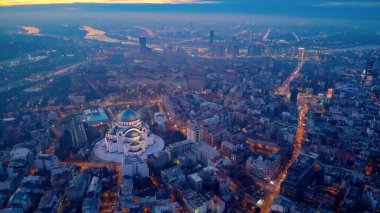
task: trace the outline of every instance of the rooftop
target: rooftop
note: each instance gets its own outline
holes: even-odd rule
[[[140,119],[140,118],[139,114],[135,111],[131,109],[128,109],[123,111],[119,114],[118,119],[119,121],[124,122],[130,122],[135,121],[139,119]]]
[[[107,121],[108,119],[108,117],[104,109],[102,108],[92,108],[94,109],[90,109],[84,110],[84,115],[87,123],[91,123]]]

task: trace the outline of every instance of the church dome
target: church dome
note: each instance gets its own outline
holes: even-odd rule
[[[136,146],[141,145],[137,142],[134,142],[129,145],[131,146]]]
[[[132,130],[126,133],[128,134],[124,135],[128,138],[134,138],[140,136],[140,133],[136,130]]]
[[[131,122],[135,121],[139,119],[139,116],[137,112],[131,109],[127,109],[129,110],[125,110],[120,113],[118,117],[118,120],[122,122]]]

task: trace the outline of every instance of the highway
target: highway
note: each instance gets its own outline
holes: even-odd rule
[[[304,64],[304,62],[302,61],[300,62],[299,62],[297,67],[295,69],[291,74],[275,92],[276,95],[286,95],[290,94],[290,84],[294,79],[298,77],[299,73],[302,68]]]
[[[295,32],[292,32],[292,34],[295,38],[297,41],[298,43],[300,40],[298,36],[297,36]]]
[[[269,27],[266,33],[263,38],[263,41],[266,41],[268,38],[270,34],[271,30]]]
[[[16,88],[29,86],[35,83],[55,77],[64,75],[73,71],[79,66],[84,64],[90,61],[91,60],[87,60],[81,62],[62,69],[57,71],[51,72],[45,75],[30,77],[23,79],[11,85],[8,85],[8,90],[14,89]]]

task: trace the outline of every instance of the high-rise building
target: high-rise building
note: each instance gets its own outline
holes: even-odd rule
[[[217,45],[219,46],[216,46],[215,56],[222,57],[224,57],[226,55],[226,51],[225,46],[221,45]]]
[[[301,60],[302,59],[304,58],[304,54],[305,50],[303,47],[299,47],[301,48],[298,48],[298,56]]]
[[[291,102],[296,103],[297,103],[298,93],[298,89],[297,88],[293,88],[292,90],[291,88],[290,100]]]
[[[367,60],[366,68],[365,69],[363,73],[363,82],[366,83],[370,83],[373,79],[373,68],[375,60],[375,58],[373,57],[369,57]]]
[[[196,123],[189,121],[187,125],[187,140],[191,141],[195,143],[199,143],[200,141],[200,128]]]
[[[257,55],[262,55],[264,53],[265,49],[265,48],[264,44],[258,43],[257,43],[253,45],[249,45],[248,48],[248,55],[252,55],[250,56]]]
[[[143,36],[140,36],[139,39],[139,47],[141,52],[145,51],[146,49],[147,42],[147,38]]]
[[[214,32],[215,31],[211,30],[209,36],[209,46],[212,46],[214,42]]]
[[[240,47],[237,45],[233,46],[232,54],[234,58],[235,57],[236,57],[240,55],[239,51],[240,53]]]

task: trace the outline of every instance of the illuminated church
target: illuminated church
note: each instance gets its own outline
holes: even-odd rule
[[[128,109],[121,112],[118,117],[117,121],[111,129],[107,132],[105,139],[106,148],[107,152],[114,153],[122,153],[125,155],[140,155],[145,152],[148,146],[153,145],[153,137],[147,124],[141,121],[139,114],[135,111],[131,109]]]

